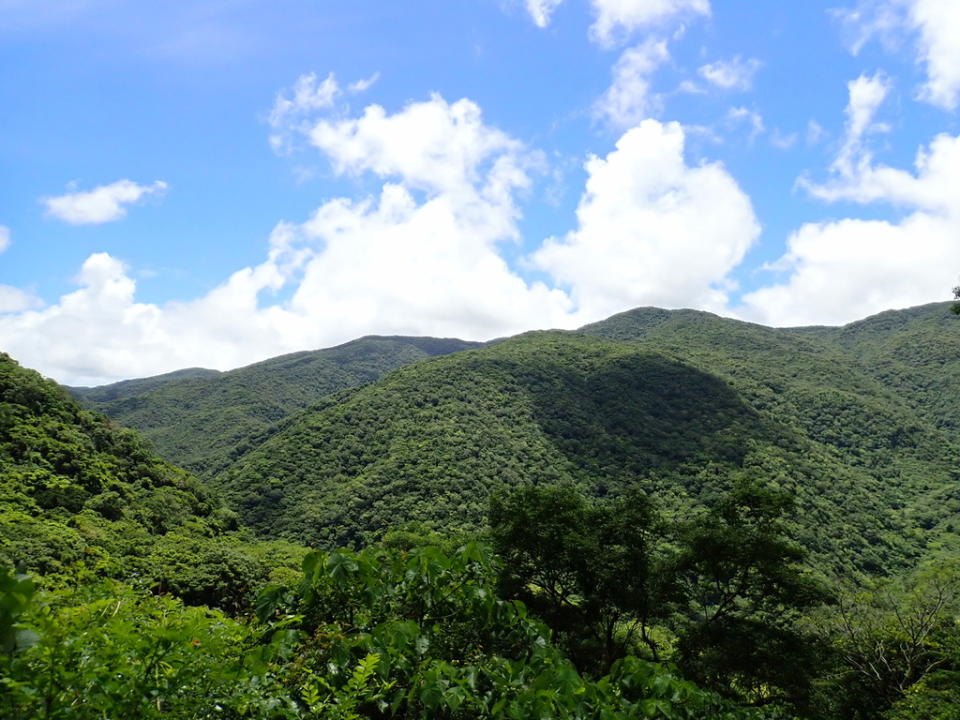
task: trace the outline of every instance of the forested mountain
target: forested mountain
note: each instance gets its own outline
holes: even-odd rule
[[[120,424],[137,429],[152,442],[157,451],[171,462],[197,473],[214,473],[225,465],[230,454],[275,422],[295,411],[309,406],[333,392],[375,380],[390,370],[421,359],[474,347],[478,344],[453,339],[370,336],[327,349],[289,354],[224,373],[201,369],[188,369],[155,377],[121,382],[94,388],[71,388],[71,392],[88,406],[105,413]]]
[[[65,390],[31,370],[22,368],[5,354],[0,354],[0,564],[42,574],[51,585],[85,572],[116,577],[136,576],[147,586],[167,589],[191,600],[236,607],[278,567],[298,563],[302,550],[282,543],[254,546],[251,537],[238,532],[238,517],[195,477],[157,457],[134,431],[117,427],[102,415],[83,409]]]
[[[0,718],[447,718],[683,718],[703,720],[952,720],[960,710],[960,509],[956,380],[960,374],[960,322],[945,304],[883,314],[843,328],[770,329],[698,312],[640,308],[572,332],[532,332],[483,346],[431,339],[367,338],[327,351],[296,354],[223,374],[196,369],[77,392],[193,455],[201,480],[157,457],[134,431],[119,428],[47,380],[0,354]]]
[[[416,520],[436,529],[481,527],[490,490],[530,483],[573,482],[596,495],[615,494],[638,483],[673,512],[685,512],[725,489],[739,475],[761,476],[796,494],[799,508],[792,531],[831,571],[886,572],[913,562],[930,544],[947,541],[957,527],[957,439],[935,410],[904,391],[862,347],[884,354],[887,368],[909,363],[898,348],[915,346],[888,333],[885,323],[868,322],[858,346],[840,342],[851,330],[775,330],[696,312],[640,309],[585,328],[580,333],[530,333],[488,347],[409,365],[370,385],[339,393],[273,427],[213,481],[247,522],[264,534],[329,545],[367,543],[393,525]],[[905,325],[950,321],[947,304],[909,312]],[[897,382],[937,384],[936,363],[930,361]],[[943,324],[946,344],[960,328]]]
[[[745,720],[762,717],[654,662],[622,653],[594,676],[577,667],[551,637],[551,630],[514,599],[499,597],[497,566],[488,549],[472,542],[447,553],[436,547],[312,553],[284,543],[256,542],[236,527],[236,517],[189,474],[157,458],[131,430],[118,429],[103,416],[84,409],[60,387],[0,353],[0,719],[99,720],[103,718],[307,720],[321,718],[495,718],[542,717],[627,719],[641,716],[717,720]]]

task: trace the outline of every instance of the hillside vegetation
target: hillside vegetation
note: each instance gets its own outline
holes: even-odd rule
[[[737,476],[761,477],[794,494],[798,504],[791,531],[829,572],[885,573],[911,564],[933,545],[953,541],[960,505],[955,493],[957,444],[951,429],[887,379],[863,369],[869,362],[823,331],[770,329],[691,311],[636,310],[573,333],[531,333],[487,347],[408,365],[367,386],[338,393],[274,426],[213,481],[248,523],[265,535],[330,546],[366,544],[396,525],[415,521],[439,531],[480,529],[490,491],[532,483],[572,483],[599,497],[642,486],[670,513],[687,513],[730,487]]]
[[[229,455],[272,424],[336,391],[373,381],[390,370],[421,359],[474,347],[476,343],[450,339],[390,337],[365,337],[334,348],[286,355],[223,373],[210,370],[190,369],[150,378],[122,382],[94,388],[71,388],[71,392],[88,406],[106,414],[120,424],[139,430],[166,459],[195,473],[208,474],[222,469]]]
[[[136,577],[142,586],[176,593],[188,600],[226,607],[242,606],[279,566],[297,566],[303,550],[284,543],[256,544],[250,535],[240,532],[237,516],[193,476],[157,457],[134,431],[115,427],[106,417],[81,408],[63,389],[0,353],[0,564],[43,575],[46,585],[74,584],[89,576]]]
[[[212,422],[203,480],[160,459],[138,435],[81,406],[61,388],[0,354],[0,718],[100,719],[105,717],[275,719],[551,718],[605,720],[951,720],[960,715],[960,561],[956,423],[957,327],[945,304],[886,314],[843,328],[769,329],[697,312],[638,309],[573,332],[536,332],[449,354],[460,341],[364,339],[333,372],[328,357],[307,352],[222,375],[196,369],[87,391],[88,400],[130,407],[178,435],[190,453],[205,453],[204,416]],[[397,361],[398,343],[430,355],[363,383],[359,369]],[[234,447],[229,416],[235,409],[244,418]],[[307,388],[332,390],[304,407]]]

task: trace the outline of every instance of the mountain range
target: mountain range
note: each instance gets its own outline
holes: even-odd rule
[[[444,532],[482,529],[489,493],[527,483],[570,483],[601,496],[639,485],[669,514],[682,515],[703,506],[741,477],[754,477],[795,494],[798,509],[790,528],[826,573],[890,573],[955,542],[960,525],[958,492],[960,328],[948,302],[884,313],[847,326],[774,329],[695,311],[639,308],[574,331],[533,332],[487,344],[427,338],[365,338],[334,348],[285,356],[225,373],[197,369],[72,392],[87,405],[146,435],[163,458],[195,472],[261,536],[324,546],[365,544],[400,526]]]

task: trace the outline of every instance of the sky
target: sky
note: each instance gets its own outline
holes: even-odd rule
[[[960,278],[960,4],[954,0],[813,0],[758,3],[746,0],[208,0],[0,0],[0,350],[64,384],[92,385],[197,366],[226,370],[292,351],[329,347],[368,334],[428,335],[483,340],[535,329],[576,327],[637,306],[690,307],[773,326],[843,324],[884,310],[948,299]]]

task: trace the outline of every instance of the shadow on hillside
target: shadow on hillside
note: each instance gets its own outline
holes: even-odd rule
[[[553,444],[570,462],[593,478],[630,479],[654,469],[663,469],[702,460],[740,464],[746,452],[748,438],[763,434],[760,419],[725,382],[704,372],[657,355],[638,354],[611,358],[592,371],[556,370],[549,382],[530,384],[536,419]]]

